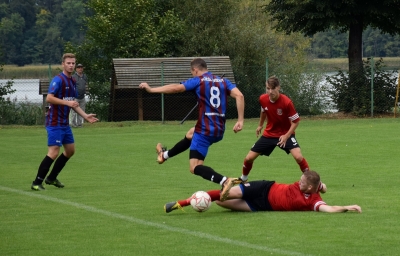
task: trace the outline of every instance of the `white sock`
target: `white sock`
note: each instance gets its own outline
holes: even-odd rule
[[[169,158],[168,153],[168,151],[164,151],[163,154],[164,159],[168,159]]]
[[[224,176],[220,183],[221,187],[223,185],[227,178]]]
[[[241,178],[244,182],[245,181],[248,179],[248,175],[243,175],[242,173]]]

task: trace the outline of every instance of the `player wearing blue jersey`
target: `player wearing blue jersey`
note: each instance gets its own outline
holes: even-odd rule
[[[71,53],[65,53],[62,58],[62,62],[63,72],[53,78],[49,86],[48,92],[46,100],[50,105],[49,109],[46,115],[46,128],[48,136],[48,153],[42,161],[39,167],[36,177],[30,188],[37,191],[45,189],[42,184],[44,180],[47,185],[53,185],[59,188],[63,188],[65,186],[56,178],[75,151],[74,138],[69,123],[69,115],[71,108],[86,120],[91,123],[98,121],[94,114],[87,114],[79,107],[79,103],[74,99],[77,97],[76,82],[72,77],[75,67],[75,55]],[[54,160],[56,160],[49,176],[47,175]],[[65,151],[58,157],[62,145]]]
[[[152,88],[146,83],[142,83],[138,86],[150,93],[162,93],[166,94],[177,93],[188,91],[194,91],[197,97],[199,108],[198,119],[194,129],[189,131],[186,137],[174,147],[181,143],[175,153],[180,153],[190,147],[190,172],[206,179],[222,185],[226,178],[216,172],[211,168],[203,164],[208,152],[209,147],[214,143],[222,140],[225,129],[227,101],[229,95],[236,100],[238,119],[232,130],[236,133],[242,130],[244,119],[244,97],[238,88],[227,79],[216,76],[208,71],[206,62],[202,58],[197,58],[191,61],[191,73],[193,77],[179,84],[170,84],[165,86]],[[159,159],[163,162],[169,155],[163,156],[164,152],[160,144],[157,145]]]

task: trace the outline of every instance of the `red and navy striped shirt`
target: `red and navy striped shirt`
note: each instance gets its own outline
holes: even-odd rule
[[[203,74],[203,75],[189,79],[181,83],[186,87],[186,91],[194,91],[197,95],[199,107],[198,120],[195,127],[195,132],[208,136],[219,137],[223,136],[225,130],[226,114],[228,98],[230,91],[236,87],[236,86],[227,79],[212,75],[209,71]]]
[[[77,97],[76,83],[74,79],[67,77],[65,74],[61,73],[54,77],[49,85],[48,94],[53,94],[55,97],[63,100],[72,101]],[[65,105],[50,104],[49,109],[47,113],[46,120],[46,126],[60,126],[62,127],[69,126],[69,119],[70,107]]]

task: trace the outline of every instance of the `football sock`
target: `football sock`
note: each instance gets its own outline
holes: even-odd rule
[[[248,162],[245,160],[244,159],[242,170],[242,175],[244,176],[248,176],[248,175],[250,172],[252,168],[253,164],[253,162]]]
[[[220,174],[216,172],[211,168],[207,166],[201,165],[199,165],[194,168],[194,174],[200,176],[204,179],[209,180],[215,183],[220,184],[220,183],[223,178],[224,177]]]
[[[207,192],[210,196],[212,201],[220,200],[220,190],[209,190],[211,191],[207,191]]]
[[[191,144],[191,140],[185,137],[175,145],[169,150],[168,151],[168,157],[172,157],[181,153],[185,151],[189,148]]]
[[[302,172],[309,170],[309,166],[305,158],[303,158],[303,160],[299,163],[298,164]]]
[[[190,205],[190,199],[192,198],[190,198],[183,200],[179,200],[178,203],[183,207]]]
[[[46,155],[44,159],[42,161],[38,169],[38,172],[34,182],[36,185],[42,184],[43,181],[49,171],[51,166],[54,161],[53,159]]]
[[[223,177],[219,184],[222,186],[227,179],[227,177]]]
[[[58,175],[61,171],[65,165],[69,158],[68,158],[62,153],[56,160],[54,164],[53,168],[49,176],[48,175],[48,180],[52,181],[56,179]]]

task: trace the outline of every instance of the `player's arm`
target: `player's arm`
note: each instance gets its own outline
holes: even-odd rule
[[[256,129],[256,136],[258,137],[260,134],[262,130],[263,126],[264,123],[267,118],[266,112],[261,110],[260,113],[259,125],[258,126]]]
[[[46,98],[46,102],[49,103],[56,105],[65,105],[70,107],[73,108],[80,105],[79,104],[79,103],[75,101],[69,101],[61,99],[58,98],[53,95],[55,94],[47,94]]]
[[[80,107],[78,103],[78,106],[74,107],[73,110],[87,121],[91,123],[97,122],[98,120],[95,116],[97,115],[95,114],[86,114]]]
[[[237,88],[233,88],[230,92],[230,96],[234,98],[236,100],[236,104],[238,115],[238,119],[233,129],[235,133],[242,130],[243,126],[244,118],[244,105],[245,105],[244,101],[244,97],[240,90]]]
[[[319,211],[321,212],[334,213],[338,213],[350,211],[355,211],[361,213],[362,211],[360,206],[356,205],[340,206],[336,206],[322,205],[319,207]]]
[[[167,94],[180,93],[186,91],[186,89],[184,85],[182,84],[171,84],[163,86],[157,87],[151,87],[146,83],[142,83],[138,86],[142,89],[145,89],[147,92],[152,93],[162,93]]]

